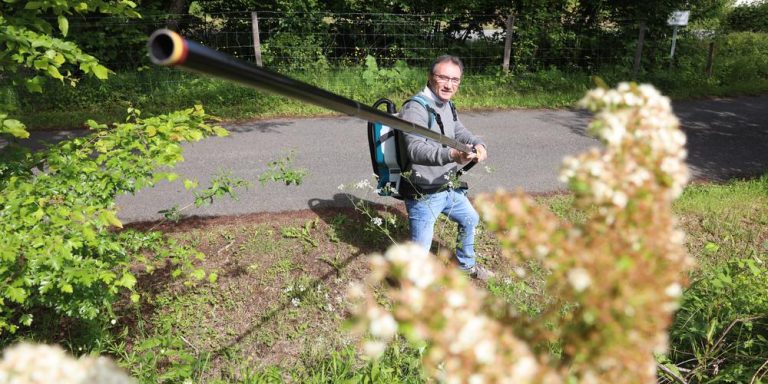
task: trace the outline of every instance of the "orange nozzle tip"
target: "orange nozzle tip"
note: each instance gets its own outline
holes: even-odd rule
[[[148,50],[151,61],[155,64],[163,66],[171,66],[183,64],[187,57],[188,51],[188,47],[186,41],[177,33],[168,29],[158,29],[150,37],[148,43]]]

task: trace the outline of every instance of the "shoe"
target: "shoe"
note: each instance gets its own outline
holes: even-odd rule
[[[476,279],[483,282],[487,282],[491,278],[495,277],[495,273],[482,266],[478,264],[476,264],[466,271],[469,277]]]

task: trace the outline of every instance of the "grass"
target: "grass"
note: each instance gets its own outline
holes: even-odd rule
[[[84,344],[83,348],[112,355],[143,382],[207,382],[212,383],[319,382],[425,382],[419,363],[419,349],[395,341],[381,361],[365,361],[356,353],[356,339],[345,331],[349,306],[345,293],[350,282],[363,282],[368,272],[367,255],[385,250],[392,241],[370,221],[371,217],[387,217],[389,236],[400,242],[408,236],[402,208],[367,207],[360,209],[297,212],[165,225],[164,232],[180,241],[195,245],[207,255],[201,266],[218,274],[216,282],[191,283],[171,278],[161,270],[140,279],[141,305],[137,306],[125,302],[115,314],[116,323],[90,336],[99,341]],[[768,259],[768,176],[759,179],[733,182],[722,185],[691,185],[674,206],[688,235],[688,247],[700,267],[691,275],[695,294],[733,260],[760,260],[764,276]],[[540,285],[546,272],[536,265],[513,266],[505,261],[494,238],[481,228],[476,239],[482,262],[499,272],[499,278],[488,283],[488,292],[533,317],[547,298]],[[583,220],[583,214],[570,208],[571,195],[539,197],[539,202],[550,207],[557,215],[572,220]],[[720,302],[761,310],[759,300],[729,290],[715,295]],[[436,252],[453,247],[456,226],[441,219],[437,228]],[[704,313],[692,304],[682,311],[688,320],[675,326],[674,335],[697,336],[686,328]],[[682,357],[690,340],[678,337],[673,347]],[[766,359],[765,351],[755,351],[756,358]],[[709,321],[723,313],[708,313]],[[745,339],[735,339],[731,342],[744,344]],[[764,324],[752,324],[760,332]],[[714,329],[723,333],[726,324]],[[746,317],[749,311],[735,312]],[[757,338],[750,341],[765,346]],[[707,366],[702,354],[700,365]],[[557,356],[556,344],[550,350]]]

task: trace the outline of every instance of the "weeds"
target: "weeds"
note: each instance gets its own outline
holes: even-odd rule
[[[312,234],[312,230],[316,228],[318,224],[318,219],[306,221],[303,227],[285,227],[280,230],[284,238],[294,238],[298,239],[302,241],[305,247],[305,249],[318,247],[319,243]]]

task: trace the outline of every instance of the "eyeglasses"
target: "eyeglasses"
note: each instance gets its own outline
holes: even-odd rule
[[[436,81],[440,83],[452,83],[457,86],[460,84],[461,80],[460,78],[450,77],[442,75],[435,74]]]

